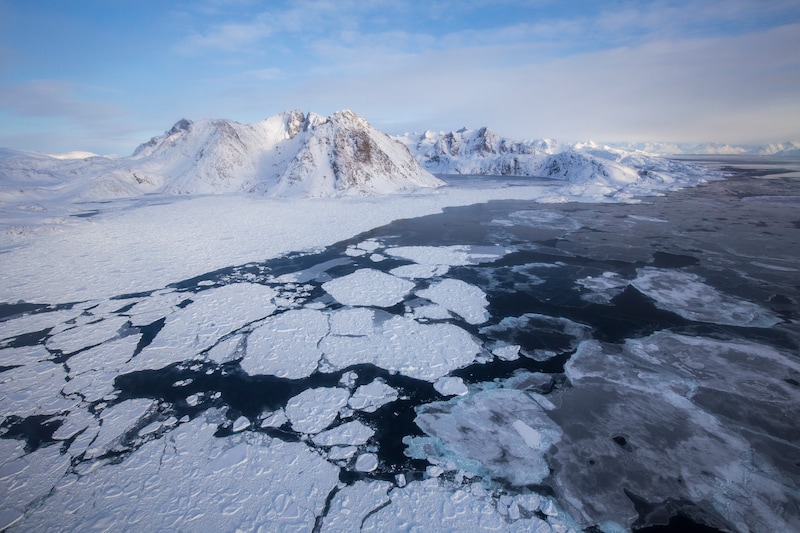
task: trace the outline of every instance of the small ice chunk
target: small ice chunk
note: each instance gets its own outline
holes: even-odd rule
[[[380,262],[386,260],[386,256],[376,253],[374,253],[370,255],[370,260],[373,262]]]
[[[200,394],[196,393],[188,396],[185,401],[190,407],[195,407],[193,406],[199,405],[198,404],[200,400]]]
[[[520,345],[505,345],[493,349],[491,352],[501,360],[506,361],[513,361],[519,359]]]
[[[146,436],[150,434],[155,433],[158,429],[162,427],[162,423],[159,421],[154,421],[143,428],[139,430],[139,436]]]
[[[425,298],[444,307],[458,315],[471,324],[481,324],[488,320],[489,314],[486,309],[488,301],[484,292],[477,287],[457,279],[445,279],[425,289],[416,292],[417,296]]]
[[[316,388],[305,390],[288,401],[285,409],[285,413],[291,423],[294,430],[301,433],[314,434],[323,430],[335,420],[341,408],[346,405],[350,395],[347,390],[340,388]]]
[[[270,413],[263,418],[260,425],[261,428],[271,428],[280,427],[288,421],[288,419],[283,409],[279,409],[271,413]]]
[[[434,382],[433,388],[443,396],[463,396],[468,394],[468,388],[460,377],[443,377]]]
[[[426,476],[429,478],[437,478],[444,473],[444,469],[439,466],[435,465],[430,465],[426,467]]]
[[[398,397],[397,391],[379,378],[370,383],[357,388],[348,402],[348,405],[353,409],[370,413],[374,412],[383,405],[395,401]]]
[[[358,378],[358,374],[352,370],[347,372],[343,373],[339,381],[339,385],[348,389],[352,389],[357,382]]]
[[[390,307],[402,301],[407,294],[413,289],[414,284],[408,281],[374,269],[360,269],[353,273],[327,282],[322,285],[323,289],[339,302],[345,305],[363,306]]]
[[[316,446],[350,445],[356,446],[365,444],[375,433],[371,428],[358,421],[352,421],[315,435],[312,440]]]
[[[378,458],[376,454],[372,453],[366,453],[358,456],[355,463],[355,470],[362,472],[371,472],[377,469],[378,465]]]
[[[354,446],[333,446],[328,453],[328,459],[332,461],[339,461],[348,460],[354,456],[358,452],[358,447]]]
[[[245,416],[239,416],[233,423],[231,429],[233,433],[237,433],[249,427],[250,425],[250,420]]]

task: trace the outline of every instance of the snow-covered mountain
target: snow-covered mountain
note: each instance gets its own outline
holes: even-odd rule
[[[626,150],[635,150],[662,155],[746,155],[769,156],[783,156],[796,157],[800,156],[800,141],[789,141],[780,143],[753,145],[735,145],[715,143],[660,143],[656,142],[644,143],[612,143],[611,146]]]
[[[70,159],[7,150],[0,154],[0,194],[6,201],[11,196],[89,199],[104,199],[134,196],[147,193],[196,194],[250,192],[273,196],[298,196],[379,195],[411,190],[416,188],[442,186],[442,182],[420,167],[405,147],[370,125],[351,111],[342,111],[325,118],[315,114],[291,110],[253,124],[244,124],[228,120],[178,121],[169,131],[139,146],[131,156],[113,159],[101,157]]]
[[[531,141],[514,141],[500,137],[488,127],[475,130],[465,128],[452,132],[431,132],[406,134],[395,138],[407,145],[422,166],[433,173],[446,174],[479,174],[546,177],[578,183],[592,183],[606,185],[610,187],[627,187],[645,182],[656,183],[676,183],[685,177],[694,179],[705,171],[693,165],[673,161],[640,151],[620,149],[591,143],[564,144],[550,139],[543,139]]]

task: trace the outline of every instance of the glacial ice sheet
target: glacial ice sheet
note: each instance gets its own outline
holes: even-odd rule
[[[485,322],[490,318],[487,309],[488,301],[484,292],[477,287],[457,279],[448,278],[433,284],[425,289],[416,291],[416,295],[429,300],[447,309],[460,316],[469,324],[480,324]]]
[[[341,336],[329,335],[319,343],[324,356],[320,366],[321,371],[335,372],[356,364],[369,363],[390,371],[414,378],[433,381],[448,374],[452,371],[472,363],[482,349],[471,335],[464,330],[451,324],[422,324],[410,318],[391,315],[375,325],[371,334],[362,336]]]
[[[771,327],[780,322],[780,318],[757,304],[724,294],[704,283],[702,278],[690,273],[673,270],[666,270],[649,267],[637,269],[637,278],[630,282],[636,289],[654,300],[657,307],[677,314],[689,320],[736,326],[753,327]]]
[[[67,475],[55,488],[48,498],[32,509],[16,531],[92,530],[114,528],[124,524],[126,528],[144,531],[184,531],[200,529],[218,531],[250,530],[289,531],[312,531],[317,516],[322,513],[328,495],[338,482],[338,469],[302,443],[287,443],[261,434],[246,432],[223,438],[213,437],[219,424],[209,419],[213,414],[209,413],[177,428],[170,434],[169,441],[152,440],[117,464],[107,464],[81,476]]]
[[[316,369],[322,354],[318,347],[319,342],[329,332],[328,316],[323,312],[311,309],[288,310],[281,314],[269,317],[248,335],[246,354],[239,366],[249,375],[270,375],[290,379],[299,379],[311,375]]]
[[[344,305],[359,306],[390,307],[402,301],[405,297],[414,287],[414,283],[374,269],[361,269],[351,274],[334,279],[323,284],[323,289],[331,295],[335,300]]]
[[[561,437],[561,430],[548,416],[540,404],[530,394],[509,388],[483,391],[445,402],[435,402],[418,407],[415,422],[424,432],[440,442],[457,466],[468,471],[476,468],[476,463],[480,465],[475,474],[485,474],[493,479],[503,481],[517,487],[540,483],[550,474],[546,456],[550,447],[557,444]]]

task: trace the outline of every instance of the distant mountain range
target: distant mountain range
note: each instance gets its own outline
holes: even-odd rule
[[[591,182],[612,187],[624,187],[642,182],[659,183],[670,183],[688,176],[695,177],[701,172],[697,167],[640,151],[603,146],[593,143],[564,144],[548,138],[532,141],[514,141],[500,137],[489,128],[484,127],[477,130],[464,128],[453,132],[431,132],[407,134],[395,138],[407,146],[421,165],[432,173],[451,174],[528,176],[546,177],[577,183]]]
[[[637,150],[660,155],[746,155],[769,156],[787,156],[796,157],[800,156],[800,141],[788,141],[781,143],[750,145],[736,145],[713,143],[611,143],[612,147],[629,150]]]
[[[131,156],[113,158],[78,152],[58,156],[0,149],[0,202],[31,206],[42,201],[97,200],[137,196],[150,193],[181,194],[209,194],[242,192],[281,197],[312,197],[358,195],[381,195],[445,185],[435,174],[482,174],[547,177],[580,184],[592,183],[610,191],[642,185],[680,184],[685,177],[694,180],[704,171],[693,165],[663,158],[631,145],[623,147],[602,146],[592,143],[562,144],[552,140],[514,141],[502,138],[488,128],[389,137],[347,109],[326,117],[296,110],[279,114],[250,125],[228,120],[178,121],[171,129],[139,146]]]

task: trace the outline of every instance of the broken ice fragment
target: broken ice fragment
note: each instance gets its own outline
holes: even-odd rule
[[[332,423],[336,418],[341,408],[345,406],[349,398],[349,392],[341,388],[317,388],[305,390],[288,401],[285,409],[285,413],[291,423],[294,430],[301,433],[312,434],[320,432]]]
[[[353,273],[327,282],[322,285],[323,289],[327,292],[336,300],[344,305],[361,306],[390,307],[402,301],[407,294],[413,289],[414,284],[408,281],[374,269],[360,269]]]

